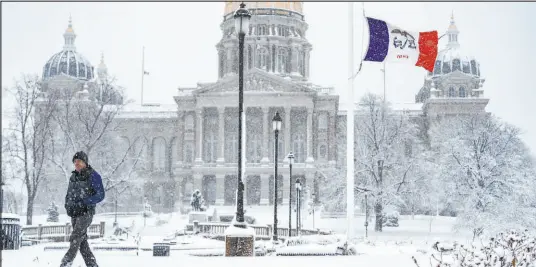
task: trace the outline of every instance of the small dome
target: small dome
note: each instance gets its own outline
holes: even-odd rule
[[[430,76],[434,76],[447,74],[455,71],[459,71],[466,74],[480,77],[480,65],[475,58],[461,48],[458,39],[459,32],[454,21],[454,17],[452,15],[450,25],[446,35],[449,40],[446,48],[438,53],[435,64],[433,73],[429,73]]]
[[[58,75],[63,74],[82,80],[90,80],[94,78],[94,68],[88,60],[80,54],[75,51],[66,51],[64,50],[53,55],[47,62],[44,67],[43,74],[43,79],[48,79]]]
[[[63,50],[51,56],[51,57],[46,63],[43,69],[43,79],[48,79],[63,74],[78,79],[87,81],[94,78],[94,68],[88,60],[79,53],[77,52],[74,43],[76,36],[72,26],[72,21],[69,17],[69,24],[63,35],[65,42]]]

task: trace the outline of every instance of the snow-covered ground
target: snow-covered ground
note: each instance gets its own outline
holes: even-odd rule
[[[153,257],[151,251],[140,251],[137,256],[135,251],[106,251],[98,250],[94,252],[101,267],[116,266],[175,266],[179,265],[193,266],[197,264],[206,265],[207,260],[218,266],[265,266],[281,264],[287,266],[293,264],[314,264],[314,266],[397,266],[404,267],[415,266],[410,257],[414,256],[424,263],[428,262],[426,253],[430,252],[432,244],[436,241],[449,242],[456,241],[466,243],[472,236],[467,232],[456,233],[451,230],[456,218],[444,217],[415,216],[412,220],[411,216],[402,216],[399,222],[401,227],[393,228],[384,228],[383,232],[379,233],[373,232],[373,224],[369,223],[368,242],[361,241],[365,235],[364,218],[360,217],[355,218],[356,248],[358,255],[342,257],[265,257],[261,260],[253,258],[235,258],[213,257],[209,258],[190,256],[201,248],[208,250],[218,251],[223,250],[224,245],[222,241],[208,240],[183,240],[185,244],[176,246],[181,249],[172,249],[169,257]],[[134,229],[142,234],[142,247],[151,247],[152,242],[157,242],[174,231],[182,229],[187,222],[187,216],[174,213],[172,214],[155,214],[152,218],[147,218],[144,226],[144,218],[140,216],[117,217],[119,224],[123,226],[130,226],[134,223]],[[60,248],[68,243],[54,243],[61,249],[44,250],[46,244],[30,247],[24,247],[17,251],[2,251],[2,266],[26,266],[30,267],[45,266],[58,266],[61,258],[67,249]],[[315,219],[315,228],[326,229],[331,229],[341,234],[345,233],[346,219],[322,219],[317,212]],[[247,214],[256,218],[258,224],[270,224],[273,219],[273,207],[251,207],[247,209]],[[106,221],[106,236],[111,235],[114,216],[102,216],[96,215],[93,222]],[[278,214],[280,223],[284,226],[288,225],[288,208],[281,207]],[[304,228],[312,228],[313,220],[312,215],[304,216]],[[219,214],[229,214],[233,212],[233,207],[217,207]],[[46,224],[46,215],[34,217],[34,224]],[[80,255],[76,259],[73,267],[85,266]],[[60,214],[60,223],[65,223],[69,219],[64,215]]]

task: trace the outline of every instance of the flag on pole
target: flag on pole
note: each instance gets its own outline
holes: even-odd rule
[[[366,55],[363,61],[385,62],[402,63],[414,65],[420,67],[432,72],[434,68],[434,64],[438,53],[438,31],[422,32],[409,32],[380,20],[368,17],[366,17],[369,28],[369,43]]]

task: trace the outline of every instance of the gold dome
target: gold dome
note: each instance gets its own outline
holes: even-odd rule
[[[303,14],[303,2],[244,2],[247,9],[266,8],[283,9],[293,11],[298,13]],[[238,9],[241,2],[236,2],[226,1],[225,6],[224,15],[234,12]]]

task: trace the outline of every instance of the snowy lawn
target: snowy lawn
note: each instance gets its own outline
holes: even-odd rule
[[[196,237],[178,237],[176,245],[171,247],[170,257],[153,257],[151,251],[140,251],[138,257],[135,251],[109,251],[95,250],[94,252],[101,267],[114,266],[185,266],[206,265],[208,261],[221,267],[230,266],[269,266],[280,264],[287,266],[294,264],[311,264],[315,266],[390,266],[404,267],[415,266],[411,258],[415,256],[421,263],[430,263],[426,254],[431,253],[433,242],[438,241],[449,243],[455,241],[466,244],[471,238],[471,233],[466,231],[455,234],[452,229],[456,218],[423,216],[400,216],[400,227],[393,228],[387,227],[380,233],[373,232],[373,223],[369,223],[368,241],[364,242],[363,238],[365,234],[364,217],[355,218],[356,249],[358,256],[324,257],[277,257],[273,256],[252,258],[198,257],[191,255],[223,254],[224,242]],[[146,219],[146,224],[144,228],[144,218],[140,216],[117,217],[119,224],[124,227],[133,226],[134,232],[142,234],[141,248],[151,248],[153,242],[161,242],[163,238],[184,227],[187,223],[187,215],[174,214],[158,214]],[[66,250],[67,243],[54,243],[60,248],[45,251],[44,247],[52,244],[44,244],[32,247],[24,247],[18,251],[3,251],[2,260],[3,266],[26,266],[30,267],[45,266],[57,266]],[[315,228],[331,229],[344,237],[346,222],[345,218],[333,219],[322,219],[317,212],[315,219]],[[246,207],[247,214],[256,218],[258,224],[271,224],[273,219],[273,207]],[[335,250],[337,245],[329,245],[322,248],[315,246],[300,246],[285,248],[292,251]],[[102,220],[106,222],[106,236],[112,235],[113,215],[102,216],[97,214],[94,219],[95,224]],[[279,208],[278,218],[282,226],[288,227],[288,206]],[[311,215],[303,216],[303,228],[312,229],[313,219]],[[234,207],[217,207],[219,214],[233,214]],[[46,215],[34,217],[34,224],[46,224]],[[73,267],[85,266],[79,254]],[[61,224],[68,222],[69,218],[62,213],[59,218]],[[134,245],[130,240],[117,245]],[[91,240],[92,246],[97,247],[98,240]]]

